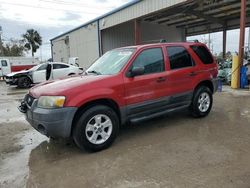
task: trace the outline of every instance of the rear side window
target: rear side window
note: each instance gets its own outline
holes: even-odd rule
[[[7,63],[7,61],[5,60],[1,60],[1,64],[4,68],[4,66],[8,66]]]
[[[206,48],[203,46],[191,46],[191,47],[196,54],[204,64],[212,64],[213,62],[213,58],[207,49],[208,48]]]
[[[133,63],[133,67],[144,67],[144,70],[145,68],[144,74],[148,74],[162,72],[165,70],[164,61],[162,50],[161,48],[153,48],[151,49],[147,49],[141,52],[137,57]]]
[[[53,69],[59,69],[68,68],[69,66],[68,65],[60,64],[53,64]]]
[[[173,46],[171,47],[167,47],[167,52],[169,57],[170,63],[170,67],[172,70],[175,69],[183,68],[193,66],[193,61],[190,55],[184,47],[177,46]]]

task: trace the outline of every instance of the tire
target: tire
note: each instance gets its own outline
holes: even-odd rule
[[[90,108],[85,111],[81,114],[76,122],[75,126],[73,130],[73,137],[74,141],[78,147],[82,150],[86,150],[95,152],[98,151],[108,148],[114,141],[117,136],[119,129],[119,120],[117,115],[114,110],[107,106],[99,105]]]
[[[193,97],[192,102],[190,106],[190,111],[192,116],[198,118],[207,116],[211,110],[213,102],[213,98],[211,90],[207,87],[205,86],[201,86],[197,89],[196,89]]]
[[[18,79],[18,87],[21,88],[29,88],[30,87],[32,82],[31,82],[30,78],[26,77],[22,77]]]

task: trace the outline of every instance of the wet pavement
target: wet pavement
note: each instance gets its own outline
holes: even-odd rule
[[[136,187],[171,187],[203,187],[250,188],[250,91],[233,91],[226,87],[222,93],[217,93],[214,97],[214,106],[208,117],[201,119],[195,119],[191,117],[185,111],[165,116],[135,125],[128,125],[122,128],[116,141],[109,149],[95,153],[80,152],[71,141],[57,141],[49,139],[34,130],[30,127],[16,107],[27,91],[14,88],[7,88],[4,83],[0,81],[0,187],[99,187],[117,188]]]

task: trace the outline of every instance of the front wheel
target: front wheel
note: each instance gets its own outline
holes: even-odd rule
[[[117,115],[114,111],[114,110],[107,106],[99,105],[91,108],[83,112],[76,123],[76,124],[73,130],[73,138],[76,144],[80,149],[84,150],[84,149],[92,151],[97,151],[105,149],[109,147],[114,141],[118,133],[119,127],[119,120]]]
[[[195,92],[193,98],[191,106],[190,104],[190,108],[191,114],[195,117],[204,117],[208,115],[211,110],[213,102],[212,92],[211,91],[208,87],[204,86],[200,86]]]
[[[29,88],[30,87],[32,82],[31,82],[30,78],[26,77],[22,77],[18,79],[18,87],[21,88]]]

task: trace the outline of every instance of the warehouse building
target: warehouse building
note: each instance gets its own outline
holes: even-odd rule
[[[187,36],[191,36],[199,34],[221,31],[223,31],[223,42],[222,49],[225,54],[226,48],[226,30],[240,28],[241,8],[245,11],[250,11],[250,0],[240,0],[245,3],[244,8],[239,0],[136,0],[117,9],[69,31],[51,39],[52,53],[52,57],[54,61],[68,62],[69,57],[78,57],[80,66],[87,68],[97,58],[108,50],[119,47],[139,44],[150,43],[164,39],[169,42],[185,41]],[[250,18],[245,16],[244,21],[244,27],[250,23]]]

